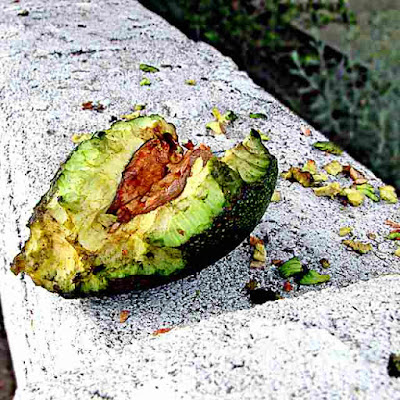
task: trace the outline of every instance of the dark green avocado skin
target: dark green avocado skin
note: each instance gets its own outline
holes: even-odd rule
[[[240,195],[234,203],[231,209],[226,209],[221,215],[217,217],[212,226],[208,229],[200,234],[193,237],[181,247],[185,258],[193,272],[197,272],[221,258],[237,247],[253,230],[263,216],[269,204],[276,185],[278,170],[277,162],[275,157],[271,156],[271,160],[267,174],[263,181],[252,184],[248,184],[243,187]]]
[[[278,173],[278,166],[276,158],[271,155],[269,167],[264,180],[253,184],[248,184],[244,186],[238,198],[234,199],[231,208],[227,208],[214,222],[210,228],[198,235],[194,236],[187,242],[180,247],[187,262],[187,267],[177,273],[168,276],[156,275],[140,275],[110,280],[108,288],[103,291],[87,295],[80,293],[59,293],[62,297],[69,298],[92,296],[100,297],[108,295],[151,288],[166,284],[196,274],[209,265],[223,257],[236,248],[242,241],[248,237],[263,216],[269,204],[276,185]]]

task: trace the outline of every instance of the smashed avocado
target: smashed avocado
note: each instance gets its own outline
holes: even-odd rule
[[[30,236],[22,251],[13,261],[12,270],[15,274],[24,273],[30,276],[35,284],[67,297],[72,297],[102,293],[111,293],[154,286],[194,273],[227,254],[249,235],[263,215],[270,201],[277,180],[277,161],[264,146],[258,133],[254,131],[241,143],[218,159],[205,144],[185,150],[181,147],[173,125],[156,115],[115,122],[108,130],[85,136],[57,173],[49,190],[36,207],[29,223]]]

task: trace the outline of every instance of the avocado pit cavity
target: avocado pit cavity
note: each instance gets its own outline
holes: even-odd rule
[[[137,215],[145,214],[178,197],[184,189],[194,163],[200,156],[203,161],[203,166],[214,156],[208,147],[202,144],[197,149],[193,148],[185,153],[179,145],[168,133],[163,137],[150,140],[143,145],[134,155],[122,174],[122,179],[117,190],[116,197],[108,209],[108,213],[116,215],[118,222],[111,227],[113,231],[122,223],[127,223]]]

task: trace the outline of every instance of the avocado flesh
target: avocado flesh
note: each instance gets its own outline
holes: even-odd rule
[[[15,273],[26,272],[36,284],[63,295],[77,296],[109,291],[113,282],[136,277],[173,277],[190,270],[192,264],[200,268],[206,263],[207,244],[216,255],[213,246],[219,239],[211,233],[218,232],[222,224],[235,229],[234,238],[227,247],[231,247],[244,238],[243,234],[254,228],[254,214],[247,219],[252,223],[243,222],[244,229],[240,229],[239,216],[232,216],[233,226],[229,219],[230,210],[237,210],[240,203],[244,215],[250,186],[262,185],[266,176],[272,175],[270,184],[275,187],[276,177],[276,168],[271,170],[271,163],[277,163],[262,144],[259,136],[252,134],[243,143],[228,151],[222,160],[213,157],[204,164],[201,158],[196,159],[192,166],[184,188],[179,196],[149,212],[135,216],[128,222],[121,223],[115,231],[110,229],[117,221],[117,216],[107,212],[114,199],[124,171],[129,162],[140,147],[149,140],[162,137],[165,132],[177,139],[174,127],[158,116],[149,116],[115,124],[107,131],[94,135],[88,140],[80,144],[58,173],[51,188],[38,205],[30,222],[31,235],[22,252],[15,258],[12,269]],[[264,212],[269,199],[263,198],[261,217]],[[207,238],[201,239],[206,232]]]

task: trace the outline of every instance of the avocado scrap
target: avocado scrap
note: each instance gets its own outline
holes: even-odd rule
[[[313,270],[309,270],[300,280],[299,283],[303,285],[312,285],[317,284],[324,283],[330,280],[330,275],[324,274],[326,275],[322,275],[317,272],[318,271]]]
[[[215,133],[218,135],[227,133],[226,132],[226,127],[229,123],[234,121],[238,118],[234,112],[230,110],[229,110],[224,114],[222,115],[218,109],[214,107],[212,110],[212,113],[216,120],[210,122],[206,124],[206,128],[210,129]]]
[[[141,63],[139,67],[140,70],[144,72],[150,73],[154,73],[159,72],[159,69],[153,66],[147,64]]]
[[[358,241],[348,240],[344,240],[342,243],[356,252],[360,253],[358,254],[363,254],[367,253],[372,250],[372,245],[368,243],[363,243]]]
[[[341,193],[341,187],[339,183],[338,182],[334,182],[329,184],[328,185],[317,188],[313,188],[315,195],[320,196],[324,196],[329,197],[332,199],[340,193]]]
[[[294,257],[284,263],[280,266],[278,268],[279,273],[283,278],[287,278],[295,275],[300,273],[304,270],[303,269],[299,260],[297,257]]]
[[[390,185],[385,185],[387,186],[379,187],[380,195],[381,199],[393,204],[397,203],[398,200],[396,192],[394,187]]]
[[[343,151],[339,146],[332,142],[328,141],[321,141],[319,142],[315,142],[313,145],[313,147],[322,151],[325,151],[329,153],[337,155],[341,155]]]
[[[258,238],[254,236],[250,236],[250,245],[254,247],[253,258],[252,262],[251,260],[250,268],[263,268],[265,267],[266,259],[266,251],[265,246],[263,240]]]
[[[186,150],[180,146],[174,126],[157,115],[148,115],[125,121],[117,121],[107,130],[95,133],[87,140],[81,142],[56,174],[50,189],[36,206],[29,222],[30,236],[20,254],[15,257],[11,269],[15,274],[24,273],[30,276],[35,284],[65,297],[76,297],[121,292],[158,286],[197,272],[230,252],[247,237],[262,217],[270,201],[277,180],[277,161],[264,146],[258,133],[254,131],[234,148],[226,151],[223,157],[217,158],[206,145],[202,145]]]
[[[379,197],[375,194],[374,188],[372,185],[365,183],[364,184],[358,185],[357,184],[356,189],[363,193],[365,195],[372,200],[376,202],[379,201]]]
[[[335,176],[342,172],[343,170],[343,166],[337,161],[335,160],[327,164],[323,167],[328,173],[329,174]]]
[[[144,77],[140,82],[140,86],[149,86],[151,85],[151,81],[146,77]]]
[[[339,236],[342,237],[349,235],[352,231],[352,229],[354,228],[346,226],[348,227],[341,227],[339,230]]]
[[[265,114],[261,113],[250,113],[249,116],[250,118],[255,119],[262,119],[267,120],[268,118],[269,117]]]
[[[356,206],[360,206],[363,202],[365,198],[365,197],[364,193],[360,191],[355,188],[345,188],[341,191],[340,195],[347,197],[348,200],[351,205]]]

